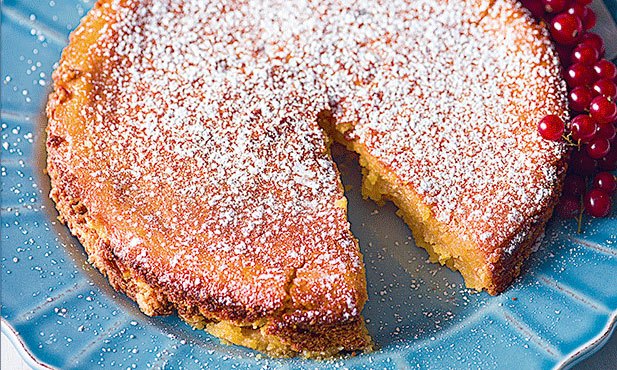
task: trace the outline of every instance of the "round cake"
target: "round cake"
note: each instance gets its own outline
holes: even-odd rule
[[[346,198],[328,146],[335,140],[358,152],[365,171],[363,192],[372,199],[393,199],[413,231],[418,245],[427,249],[432,259],[460,271],[469,287],[495,294],[508,287],[542,233],[560,191],[567,153],[564,144],[543,140],[536,131],[536,121],[548,114],[567,115],[559,64],[545,31],[514,0],[301,1],[99,0],[74,32],[54,75],[55,89],[48,102],[48,170],[60,218],[85,246],[91,262],[106,275],[112,285],[134,299],[148,316],[176,312],[189,323],[223,339],[277,356],[329,357],[343,351],[368,350],[373,346],[360,313],[367,298],[364,268],[357,242],[348,228]]]

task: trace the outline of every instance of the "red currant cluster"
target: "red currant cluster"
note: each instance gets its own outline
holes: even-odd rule
[[[617,169],[617,137],[616,133],[617,115],[617,69],[615,65],[604,58],[605,49],[603,40],[596,34],[588,31],[596,25],[596,15],[588,6],[592,0],[522,0],[523,5],[528,8],[535,17],[546,22],[560,58],[569,93],[569,103],[573,118],[567,126],[559,116],[549,114],[538,123],[538,130],[543,138],[556,141],[564,139],[575,148],[572,152],[568,174],[565,180],[562,197],[557,211],[564,218],[578,217],[580,226],[583,210],[593,217],[604,217],[609,214],[612,202],[611,198],[617,187],[616,177],[610,172]],[[588,187],[588,179],[593,179]]]

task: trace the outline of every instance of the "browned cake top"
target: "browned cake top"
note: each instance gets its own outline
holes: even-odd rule
[[[563,88],[558,81],[558,65],[546,38],[513,1],[400,1],[180,1],[111,1],[102,16],[109,18],[89,56],[97,61],[96,72],[88,77],[93,87],[82,111],[86,125],[68,129],[66,160],[74,176],[75,188],[92,216],[106,229],[116,257],[145,274],[154,283],[213,309],[237,307],[220,315],[256,318],[290,306],[304,310],[303,317],[357,317],[365,299],[364,272],[357,246],[348,229],[338,174],[330,159],[316,115],[329,109],[338,122],[353,122],[353,134],[404,181],[414,186],[442,221],[462,220],[455,224],[463,235],[491,247],[513,235],[521,221],[538,210],[552,192],[563,147],[540,139],[533,122],[548,112],[563,114]]]

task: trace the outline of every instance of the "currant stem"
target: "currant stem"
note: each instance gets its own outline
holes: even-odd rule
[[[571,133],[567,133],[567,134],[562,135],[562,137],[568,146],[573,147],[577,147],[580,151],[581,141],[579,138],[576,143],[573,140],[571,136]]]
[[[581,195],[580,198],[579,214],[577,218],[577,222],[578,226],[577,227],[577,233],[580,234],[582,233],[582,221],[584,209],[584,201],[583,199],[584,195]]]

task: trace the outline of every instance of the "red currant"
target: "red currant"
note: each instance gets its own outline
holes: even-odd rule
[[[576,141],[580,140],[580,141],[585,143],[588,142],[594,138],[597,130],[597,126],[595,121],[588,115],[582,114],[573,118],[570,124],[570,129],[572,134],[572,138]]]
[[[597,96],[590,102],[589,110],[591,117],[595,119],[598,124],[609,124],[614,122],[617,118],[617,106],[607,98],[603,96]]]
[[[585,44],[581,44],[574,48],[571,55],[571,61],[574,65],[574,63],[580,63],[588,65],[593,65],[598,59],[599,55],[596,49],[589,45]]]
[[[598,165],[601,170],[608,171],[613,171],[617,170],[617,142],[613,141],[611,144],[611,149],[607,155],[602,158],[598,160]]]
[[[562,193],[566,196],[574,197],[578,197],[584,194],[586,190],[586,183],[584,178],[580,176],[572,174],[568,174],[564,180],[563,188]]]
[[[543,17],[545,13],[545,9],[543,4],[541,1],[535,0],[521,0],[522,5],[530,11],[533,17],[539,19]]]
[[[584,176],[588,176],[592,175],[595,171],[597,165],[595,160],[593,158],[589,157],[586,151],[581,150],[577,150],[572,152],[570,164],[572,172],[579,175]]]
[[[540,134],[543,138],[547,140],[558,141],[561,137],[564,131],[564,122],[559,116],[555,115],[547,115],[539,122],[538,126],[538,130]]]
[[[542,0],[542,3],[546,12],[549,13],[556,13],[560,12],[565,9],[568,4],[568,0]]]
[[[550,21],[550,31],[553,38],[557,43],[568,45],[573,45],[580,39],[583,32],[583,26],[581,21],[578,16],[566,13],[559,13]]]
[[[573,3],[567,8],[565,12],[568,14],[576,16],[581,20],[583,20],[587,14],[589,10],[587,7],[576,3]]]
[[[571,197],[562,197],[559,202],[556,209],[557,213],[560,217],[564,219],[568,219],[577,217],[580,211],[580,204],[578,199]]]
[[[594,70],[590,66],[580,63],[575,63],[570,66],[566,72],[565,78],[570,88],[575,88],[573,87],[588,85],[593,82],[595,75]]]
[[[605,53],[605,46],[603,41],[601,37],[598,35],[592,32],[586,32],[582,37],[581,35],[580,44],[585,44],[590,45],[596,49],[597,50],[600,57],[603,57]]]
[[[589,5],[592,1],[593,0],[573,0],[578,4],[584,6],[585,6]]]
[[[572,46],[565,45],[559,44],[555,44],[555,47],[563,68],[566,69],[571,65],[571,55],[573,50]]]
[[[595,13],[592,9],[588,8],[586,13],[582,19],[583,26],[585,30],[589,30],[596,26],[597,18]]]
[[[598,78],[613,80],[617,77],[617,68],[614,64],[609,61],[605,59],[601,59],[594,64],[594,70]]]
[[[593,84],[592,89],[599,95],[601,95],[613,101],[617,98],[617,86],[613,80],[605,79],[600,79]]]
[[[615,126],[612,124],[604,124],[606,125],[601,125],[597,127],[597,130],[595,134],[596,137],[601,137],[611,141],[616,137],[617,132]]]
[[[594,217],[603,217],[607,216],[610,211],[611,203],[610,195],[603,191],[599,189],[593,189],[587,193],[584,198],[584,205],[585,209],[588,213]]]
[[[591,158],[595,159],[599,159],[605,156],[609,153],[610,149],[610,143],[608,139],[600,137],[595,138],[587,144],[586,149],[587,153]]]
[[[617,179],[612,173],[608,172],[599,172],[594,178],[592,184],[594,188],[602,190],[610,195],[614,193],[617,188]]]
[[[575,111],[579,112],[583,112],[588,108],[590,103],[594,96],[592,92],[588,87],[584,86],[577,86],[570,91],[569,98],[570,108]]]

